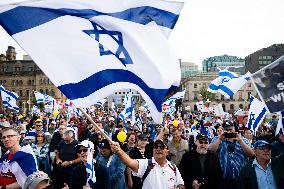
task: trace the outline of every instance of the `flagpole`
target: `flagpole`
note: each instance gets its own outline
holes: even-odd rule
[[[98,130],[99,130],[102,135],[111,143],[113,142],[109,137],[109,136],[105,134],[103,130],[98,126],[90,116],[90,115],[85,112],[82,108],[78,108],[86,117],[97,129]]]

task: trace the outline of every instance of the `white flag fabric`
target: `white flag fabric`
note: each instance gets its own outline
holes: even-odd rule
[[[183,99],[186,91],[186,89],[183,90],[178,92],[169,98],[170,99]]]
[[[228,71],[229,70],[221,70],[219,73],[219,77],[213,80],[210,85],[209,85],[207,90],[210,92],[215,93],[219,92],[227,98],[229,98],[235,94],[249,79],[250,81],[250,72],[244,75],[239,77],[236,73]]]
[[[259,101],[258,99],[251,95],[250,98],[250,107],[248,117],[248,121],[246,127],[254,131],[254,133],[256,132],[258,127],[262,122],[264,120],[265,116],[268,112],[263,102]]]
[[[283,126],[284,120],[283,122],[284,116],[284,111],[280,111],[282,112],[277,112],[278,116],[278,121],[275,133],[275,137],[278,133],[279,135],[280,130],[282,130],[282,134],[284,134],[284,130]]]
[[[37,103],[53,103],[54,99],[54,98],[46,94],[43,94],[37,91],[34,91],[34,93]]]
[[[16,101],[18,99],[18,95],[14,92],[13,92],[6,90],[1,84],[0,88],[1,94],[3,105],[9,108],[10,109],[12,109],[16,111],[19,111],[19,107],[17,106]]]
[[[125,107],[123,111],[119,114],[119,118],[121,118],[122,120],[131,119],[132,121],[134,114],[133,116],[134,112],[134,106],[132,96],[128,96],[127,101],[125,105]]]
[[[35,114],[39,115],[40,114],[40,110],[37,106],[33,105],[32,109],[32,113]]]
[[[99,105],[103,107],[103,106],[106,102],[108,100],[104,99],[100,99],[102,100],[98,100],[98,101],[94,103],[98,105]]]
[[[147,103],[155,122],[162,123],[161,105],[165,96],[179,86],[181,77],[180,67],[177,58],[173,55],[167,40],[177,21],[184,2],[179,2],[159,0],[105,0],[102,4],[102,0],[71,0],[65,1],[49,0],[33,1],[15,5],[0,7],[0,24],[20,45],[32,58],[39,67],[62,92],[70,100],[78,107],[88,107],[97,101],[113,93],[119,89],[133,89],[139,92]]]
[[[94,145],[91,141],[86,140],[82,141],[79,145],[81,145],[85,147],[87,147],[87,161],[86,165],[87,179],[87,184],[89,184],[89,185],[96,182],[95,171],[93,155],[92,150],[94,150]]]

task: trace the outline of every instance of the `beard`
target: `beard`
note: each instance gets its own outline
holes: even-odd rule
[[[196,148],[197,153],[202,154],[207,154],[207,150],[205,149]]]

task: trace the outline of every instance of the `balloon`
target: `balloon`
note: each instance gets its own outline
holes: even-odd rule
[[[174,120],[173,122],[173,126],[176,127],[177,127],[179,123],[178,120]]]
[[[59,111],[58,110],[54,110],[52,114],[53,116],[57,116],[59,113]]]
[[[126,133],[124,131],[120,131],[117,135],[117,139],[121,142],[123,143],[126,139],[127,137]]]

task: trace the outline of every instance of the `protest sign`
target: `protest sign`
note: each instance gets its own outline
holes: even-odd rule
[[[266,105],[267,108],[271,113],[276,112],[283,110],[284,110],[284,56],[281,56],[281,57],[272,63],[258,71],[254,74],[251,76],[256,87],[258,93],[261,99]]]

